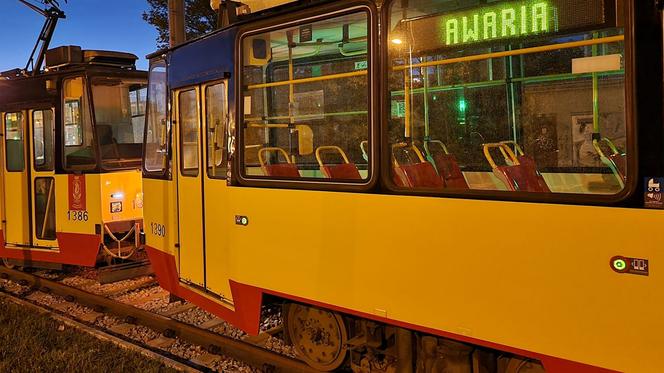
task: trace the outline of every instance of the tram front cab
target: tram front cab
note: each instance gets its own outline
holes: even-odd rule
[[[0,253],[6,264],[43,262],[89,266],[95,266],[99,259],[127,259],[134,254],[138,245],[137,239],[142,223],[142,185],[140,172],[147,74],[135,69],[136,56],[121,52],[83,51],[77,47],[63,47],[48,51],[46,59],[47,72],[26,78],[16,71],[8,72],[0,82],[0,121],[3,136],[0,193],[2,223]]]

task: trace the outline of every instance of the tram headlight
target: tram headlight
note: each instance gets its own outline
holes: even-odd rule
[[[111,198],[114,199],[123,199],[124,197],[124,193],[120,192],[115,193],[111,194]]]

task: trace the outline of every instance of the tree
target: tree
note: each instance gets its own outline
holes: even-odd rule
[[[217,15],[215,11],[211,9],[209,0],[185,0],[185,33],[187,39],[191,39],[209,32],[216,28]],[[147,23],[154,26],[158,30],[157,47],[162,48],[168,47],[169,41],[168,0],[147,0],[149,7],[147,11],[143,12],[142,17]]]

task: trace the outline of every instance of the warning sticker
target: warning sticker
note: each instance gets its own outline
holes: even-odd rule
[[[660,209],[664,209],[664,199],[662,195],[662,187],[664,187],[664,178],[660,177],[646,177],[644,181],[644,206],[648,208]]]

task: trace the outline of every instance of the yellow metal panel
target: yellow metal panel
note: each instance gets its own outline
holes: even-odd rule
[[[664,320],[661,316],[664,300],[660,295],[664,280],[656,265],[664,256],[659,247],[664,239],[664,211],[435,198],[229,187],[206,184],[206,210],[213,212],[207,220],[208,284],[217,292],[229,279],[303,298],[399,321],[620,371],[658,371],[660,352],[664,350]],[[174,208],[173,182],[146,180],[146,191],[160,190],[145,201],[148,205],[146,220],[167,219],[169,209]],[[623,275],[611,271],[608,260],[616,255],[649,259],[653,265],[650,276]],[[149,245],[160,248],[173,247],[168,240],[148,234]],[[235,214],[249,217],[249,226],[235,225]]]
[[[6,225],[6,242],[13,244],[26,245],[30,244],[29,221],[28,203],[29,199],[28,190],[27,171],[21,172],[5,172],[4,178],[5,186],[4,192],[5,212],[7,214]]]
[[[178,241],[177,210],[177,194],[175,181],[170,181],[150,179],[143,179],[144,197],[144,229],[146,237],[146,244],[152,247],[159,248],[168,253],[177,257],[178,253],[175,246]]]
[[[100,208],[103,222],[106,223],[117,221],[122,221],[141,220],[143,216],[143,196],[141,174],[140,169],[100,174],[101,204]],[[112,207],[114,208],[116,212],[113,212]]]
[[[95,234],[95,224],[102,224],[101,215],[100,174],[85,174],[85,185],[86,205],[87,219],[80,220],[73,215],[74,211],[69,211],[69,197],[70,193],[69,178],[69,174],[61,175],[59,174],[55,176],[56,180],[56,232],[74,233]]]
[[[225,248],[230,278],[240,282],[379,316],[590,364],[625,371],[657,371],[663,346],[664,320],[661,316],[664,300],[660,295],[664,279],[654,266],[649,277],[618,274],[610,270],[609,261],[614,255],[647,258],[654,264],[664,259],[660,246],[664,239],[664,212],[645,210],[432,198],[244,188],[230,188],[225,207],[218,210],[216,227],[208,231],[210,235],[228,235],[228,240],[217,240]],[[246,227],[234,225],[234,214],[248,215],[250,224]],[[225,273],[209,272],[209,281],[224,281]]]
[[[229,283],[229,265],[234,259],[230,257],[228,230],[228,223],[222,220],[232,219],[234,221],[234,215],[229,213],[229,202],[228,200],[229,188],[226,184],[226,180],[212,180],[206,177],[205,184],[205,214],[206,274],[207,272],[206,284],[208,289],[216,294],[229,301],[233,301]]]

